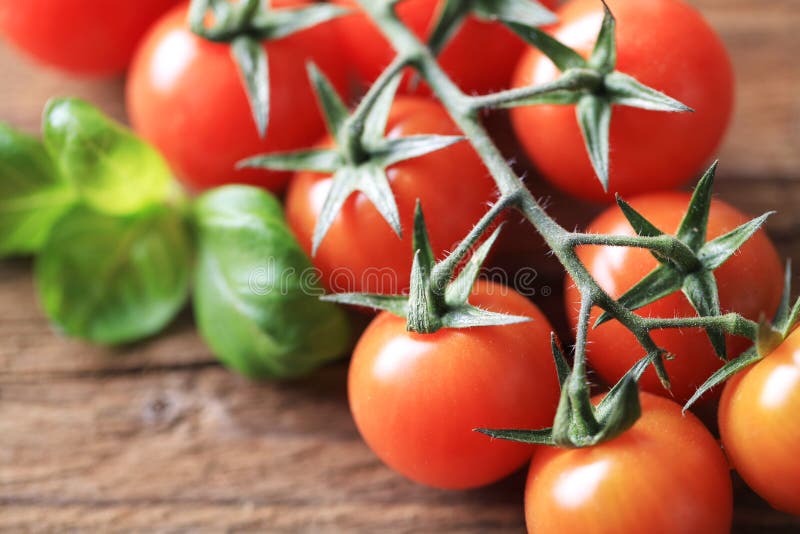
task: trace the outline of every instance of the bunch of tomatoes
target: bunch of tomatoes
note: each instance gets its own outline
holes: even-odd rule
[[[349,374],[349,400],[354,419],[367,444],[390,467],[416,482],[440,488],[462,489],[488,485],[531,463],[524,502],[529,532],[641,532],[723,533],[731,529],[733,501],[729,462],[747,483],[776,509],[800,515],[800,334],[791,334],[760,361],[700,400],[708,406],[717,404],[722,448],[704,424],[681,407],[723,364],[703,328],[656,330],[652,338],[672,356],[665,363],[672,391],[665,390],[652,368],[641,377],[641,418],[622,436],[586,448],[559,448],[488,439],[473,429],[541,429],[553,424],[561,395],[548,318],[530,301],[512,289],[481,280],[473,287],[469,303],[481,309],[532,319],[515,325],[443,329],[427,335],[408,331],[406,319],[385,311],[373,318],[354,348]],[[417,201],[425,210],[432,253],[440,259],[467,234],[497,196],[495,180],[467,141],[390,166],[387,174],[404,232],[399,237],[361,191],[348,196],[315,251],[311,242],[334,177],[328,173],[267,170],[237,165],[249,156],[334,146],[305,66],[313,61],[343,98],[351,98],[375,81],[395,56],[393,48],[355,0],[334,0],[350,11],[338,18],[264,43],[269,69],[269,124],[265,135],[260,135],[230,43],[209,41],[191,32],[187,4],[179,1],[97,2],[86,0],[0,1],[1,30],[9,40],[41,61],[78,74],[107,75],[127,71],[126,106],[133,129],[159,149],[186,190],[197,193],[228,184],[249,184],[283,196],[286,220],[300,246],[310,255],[327,290],[336,290],[335,272],[346,268],[355,284],[348,292],[382,293],[381,278],[367,274],[389,270],[402,293],[408,291],[414,263],[414,212]],[[659,230],[676,232],[690,204],[690,194],[674,191],[704,169],[723,137],[733,108],[733,72],[723,43],[699,13],[681,0],[607,0],[616,20],[616,69],[694,109],[694,113],[669,113],[615,106],[610,127],[610,175],[607,189],[596,178],[573,107],[554,103],[518,107],[509,112],[517,141],[539,175],[573,197],[609,204],[618,194]],[[548,83],[560,76],[554,63],[500,22],[470,15],[438,54],[440,67],[469,96]],[[715,274],[720,309],[756,321],[774,316],[781,305],[783,266],[768,236],[761,229]],[[446,110],[422,79],[407,73],[391,108],[385,133],[388,140],[423,134],[462,135]],[[645,249],[584,244],[576,252],[588,272],[612,298],[620,298],[658,266],[659,260]],[[608,385],[620,381],[642,356],[637,339],[614,319],[588,332],[587,359],[598,378]],[[545,32],[585,57],[591,53],[606,11],[600,0],[543,1],[559,18]],[[403,0],[396,7],[401,22],[426,40],[444,0]],[[637,311],[644,317],[691,317],[697,313],[687,296],[677,290]],[[707,239],[723,236],[749,219],[721,200],[712,201],[708,216]],[[623,210],[612,205],[587,226],[586,233],[637,236]],[[582,295],[568,278],[564,303],[574,328]],[[738,357],[753,341],[726,335],[727,353]],[[272,0],[272,9],[294,9],[312,4],[303,0]]]

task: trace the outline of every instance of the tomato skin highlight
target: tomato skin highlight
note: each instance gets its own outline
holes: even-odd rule
[[[508,88],[513,71],[525,46],[523,41],[500,24],[480,21],[474,17],[469,17],[450,43],[444,49],[439,58],[442,67],[459,87],[467,93],[482,94]],[[395,57],[395,51],[365,14],[358,13],[338,19],[337,24],[342,44],[361,82],[366,85],[371,84]],[[440,0],[406,0],[397,6],[397,11],[402,21],[422,40],[429,35]],[[406,92],[418,92],[429,93],[429,89],[405,83],[401,89]],[[333,0],[338,4],[357,10],[361,10],[355,0]],[[546,0],[541,4],[553,9],[556,1]]]
[[[780,258],[765,232],[761,229],[729,261],[716,271],[722,313],[735,311],[752,320],[759,320],[760,316],[772,317],[779,304],[782,289],[783,269]],[[676,401],[684,403],[723,363],[716,355],[704,331],[699,329],[653,331],[652,335],[655,342],[676,357],[664,362],[672,382],[672,393]],[[577,248],[578,256],[602,288],[615,298],[620,297],[659,265],[649,252],[641,249],[587,246]],[[589,331],[587,353],[588,362],[606,383],[616,383],[644,353],[632,334],[617,321],[613,320]],[[630,199],[630,204],[664,232],[675,233],[690,201],[690,194],[674,192],[645,195]],[[746,222],[748,218],[726,203],[714,199],[711,206],[708,230],[708,240],[724,234]],[[697,313],[683,294],[679,291],[637,311],[643,317],[694,317]],[[617,206],[610,207],[589,225],[587,233],[635,236],[635,232]],[[581,295],[569,278],[566,283],[565,302],[571,325],[576,328]],[[654,370],[649,368],[640,382],[642,390],[665,396],[670,395],[661,385]],[[735,357],[751,345],[748,339],[727,336],[728,356]],[[713,390],[703,398],[709,400],[719,396],[719,390]],[[595,307],[591,317],[592,325],[601,312]]]
[[[479,281],[470,300],[472,304],[491,310],[531,317],[533,321],[511,326],[455,330],[445,329],[433,334],[423,335],[407,332],[405,320],[386,313],[380,314],[369,326],[356,347],[350,367],[348,384],[351,411],[362,436],[373,451],[394,470],[419,483],[446,489],[467,489],[492,483],[517,470],[529,459],[535,447],[492,439],[474,432],[473,428],[546,428],[552,424],[559,395],[556,373],[549,345],[550,324],[538,308],[514,291],[492,283]]]
[[[528,155],[545,177],[561,190],[579,198],[601,202],[614,202],[615,193],[627,196],[675,188],[699,173],[714,154],[727,128],[733,108],[734,82],[732,66],[724,45],[699,12],[681,0],[609,0],[608,4],[617,20],[617,69],[693,108],[694,113],[667,113],[615,106],[612,113],[610,136],[610,184],[608,193],[604,192],[592,168],[575,115],[575,107],[546,105],[522,107],[512,110],[512,117],[517,134]],[[586,56],[592,51],[602,19],[602,4],[594,0],[571,0],[558,11],[560,22],[549,33]],[[514,88],[550,82],[560,74],[550,60],[534,49],[529,49],[522,57],[514,77]]]
[[[36,61],[77,75],[103,77],[121,74],[126,70],[134,54],[135,48],[145,33],[157,18],[181,0],[100,1],[96,0],[0,0],[0,31],[3,37]]]
[[[736,376],[725,386],[719,407],[719,424],[723,446],[733,466],[749,486],[776,509],[795,515],[800,515],[800,426],[800,331],[795,331],[775,350],[763,360]]]
[[[279,193],[292,174],[258,169],[234,169],[242,159],[262,153],[297,150],[310,145],[324,133],[324,125],[306,72],[306,61],[314,61],[342,92],[347,84],[342,59],[337,56],[332,25],[324,24],[279,40],[266,42],[270,77],[270,119],[266,135],[263,139],[259,137],[238,69],[231,57],[229,44],[208,42],[189,31],[186,17],[187,3],[166,14],[147,36],[135,59],[126,88],[127,109],[135,130],[159,148],[183,183],[195,191],[231,183],[256,185]],[[301,0],[284,0],[271,3],[276,8],[306,5]]]
[[[540,448],[534,455],[526,484],[525,507],[528,532],[535,534],[614,534],[644,532],[655,534],[727,534],[731,530],[733,507],[732,484],[726,460],[714,438],[693,414],[683,415],[678,404],[654,395],[641,393],[642,417],[630,430],[615,439],[593,447],[577,449]]]
[[[388,175],[398,206],[404,237],[400,240],[365,195],[357,192],[347,200],[313,258],[313,263],[321,272],[323,286],[334,292],[363,292],[387,294],[398,294],[408,288],[413,258],[412,242],[413,216],[417,200],[421,200],[434,253],[440,258],[464,238],[472,227],[488,209],[487,204],[496,197],[496,187],[479,157],[467,142],[460,142],[445,149],[389,167]],[[314,229],[332,181],[329,175],[301,171],[293,178],[287,191],[286,206],[287,221],[304,248],[310,255]],[[460,135],[458,130],[440,104],[421,97],[399,96],[393,105],[388,122],[387,136],[393,138],[421,134]],[[320,144],[328,147],[333,141],[327,139]]]

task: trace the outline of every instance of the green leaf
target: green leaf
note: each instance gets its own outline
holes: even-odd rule
[[[173,209],[154,207],[136,215],[116,216],[100,213],[80,204],[71,209],[58,221],[36,261],[35,270],[37,286],[43,307],[50,320],[68,335],[103,344],[119,344],[137,341],[160,332],[186,304],[188,293],[192,252],[189,233],[183,220]]]
[[[637,284],[618,299],[618,302],[630,310],[635,311],[672,294],[681,289],[683,285],[683,275],[669,265],[660,265]],[[595,323],[594,329],[613,319],[611,314],[604,312]]]
[[[705,268],[712,271],[717,269],[723,265],[764,225],[767,220],[774,212],[770,212],[748,222],[742,225],[736,229],[703,245],[698,254],[698,257]]]
[[[560,71],[564,72],[572,68],[582,68],[587,67],[587,61],[579,54],[556,39],[541,30],[524,25],[512,22],[506,22],[506,25],[528,43],[538,49],[550,59]]]
[[[649,222],[646,218],[620,197],[617,195],[616,201],[624,215],[638,235],[645,237],[657,237],[665,234],[662,231]]]
[[[398,88],[403,78],[401,74],[397,74],[390,80],[377,97],[369,111],[365,120],[362,138],[363,144],[367,147],[378,145],[383,142],[388,123],[388,121]]]
[[[248,35],[235,38],[231,43],[231,51],[232,57],[237,66],[244,81],[249,103],[257,128],[260,137],[264,137],[268,128],[270,104],[270,84],[267,51],[260,41]]]
[[[791,311],[792,287],[792,261],[790,257],[786,262],[784,274],[784,285],[779,306],[773,322],[778,329],[783,330],[786,322]]]
[[[336,294],[326,295],[321,297],[322,301],[347,305],[358,306],[378,310],[387,311],[399,317],[405,318],[408,311],[408,298],[403,296],[371,294],[355,293],[340,293]]]
[[[357,189],[363,193],[375,207],[397,236],[402,239],[402,229],[398,207],[385,169],[372,163],[368,163],[357,168],[356,173],[358,177]]]
[[[461,0],[446,0],[441,2],[437,12],[437,17],[429,36],[428,41],[428,45],[431,51],[436,55],[440,54],[446,45],[461,27],[467,16],[473,8],[472,2]]]
[[[466,304],[451,309],[441,317],[441,327],[448,328],[473,328],[491,326],[505,326],[527,322],[533,320],[529,317],[517,316],[508,314],[492,312]]]
[[[700,317],[713,317],[721,315],[718,291],[716,280],[712,272],[708,271],[702,271],[689,274],[684,277],[682,290]],[[723,359],[727,359],[727,355],[724,332],[720,328],[710,327],[706,329],[713,347],[718,356]]]
[[[480,274],[481,269],[487,258],[490,251],[497,240],[502,230],[502,223],[483,244],[482,243],[472,255],[467,263],[461,270],[456,278],[447,287],[445,293],[445,301],[450,306],[456,307],[465,304],[468,300],[474,285]]]
[[[388,167],[403,161],[414,159],[449,147],[464,140],[463,136],[427,135],[412,135],[383,141],[371,149],[373,163],[382,167]]]
[[[475,0],[473,8],[476,15],[480,18],[491,21],[498,20],[526,25],[531,27],[547,25],[557,22],[558,18],[538,1],[528,0]],[[463,0],[456,0],[456,3],[463,2]]]
[[[314,63],[308,63],[307,68],[310,80],[315,92],[329,131],[334,137],[338,137],[349,115],[349,111],[344,103],[327,77],[319,69]]]
[[[312,255],[315,255],[324,238],[335,220],[342,207],[351,194],[357,190],[357,183],[358,177],[355,170],[351,167],[342,167],[333,175],[330,189],[321,209],[314,231],[312,242]]]
[[[172,192],[172,175],[165,161],[155,149],[84,101],[73,99],[54,99],[47,104],[44,115],[43,135],[45,145],[63,176],[75,185],[84,201],[99,212],[117,215],[136,213],[150,206],[163,202]]]
[[[555,333],[551,331],[551,350],[553,355],[558,377],[560,387],[563,389],[567,379],[571,373],[571,369],[561,348],[557,337]]]
[[[698,389],[695,393],[683,407],[684,412],[688,410],[706,393],[710,390],[726,381],[745,369],[764,359],[755,348],[751,348],[740,356],[726,363],[721,369],[716,372],[702,385]]]
[[[36,139],[16,131],[7,125],[0,123],[0,257],[32,254],[39,251],[59,217],[76,202],[76,193],[73,187],[60,173],[42,144]]]
[[[648,110],[666,112],[693,112],[694,110],[679,101],[641,83],[629,75],[618,72],[612,72],[605,75],[604,83],[606,97],[614,104]]]
[[[251,157],[238,163],[236,168],[262,168],[283,171],[309,171],[323,173],[333,173],[345,164],[338,151],[326,149],[311,149],[294,152],[267,154]]]
[[[254,32],[262,39],[277,40],[335,19],[351,12],[349,9],[332,4],[325,4],[321,3],[298,8],[262,9],[256,12],[251,24]]]
[[[529,444],[553,446],[555,445],[552,435],[552,429],[532,430],[494,430],[479,428],[473,430],[494,439],[499,439]]]
[[[609,155],[610,149],[609,136],[611,116],[611,104],[604,98],[591,95],[584,95],[577,104],[576,111],[578,120],[592,165],[605,191],[608,191],[609,183]]]
[[[616,25],[615,19],[604,0],[603,2],[604,16],[594,49],[588,63],[590,67],[597,69],[605,74],[611,73],[615,68],[617,60],[616,41],[615,31]]]
[[[428,277],[436,262],[436,259],[432,248],[427,230],[424,213],[422,208],[421,201],[417,199],[414,216],[414,223],[412,245],[414,251],[419,253],[420,257],[420,264],[424,270]]]
[[[334,304],[318,299],[324,293],[319,284],[319,276],[287,226],[279,202],[272,196],[259,188],[243,186],[227,186],[209,192],[198,199],[195,210],[199,254],[195,283],[194,310],[200,332],[214,353],[227,366],[251,378],[287,379],[304,375],[345,353],[349,345],[350,331],[345,313]]]
[[[595,443],[607,441],[619,436],[632,427],[641,417],[641,407],[637,382],[629,372],[620,381],[609,393],[604,400],[608,400],[596,409],[598,421],[603,429],[595,437]]]
[[[693,194],[686,214],[683,219],[676,235],[682,241],[693,251],[698,252],[706,241],[709,212],[712,200],[713,184],[718,162],[715,162],[700,180]]]

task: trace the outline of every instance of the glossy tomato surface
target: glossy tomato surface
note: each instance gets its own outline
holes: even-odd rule
[[[527,153],[545,177],[562,190],[580,198],[598,201],[613,201],[615,192],[625,196],[674,188],[696,175],[714,154],[728,125],[733,105],[734,82],[731,64],[722,42],[697,10],[681,0],[609,0],[608,4],[617,19],[617,69],[693,108],[695,113],[667,113],[616,106],[613,111],[610,135],[610,191],[605,194],[592,168],[576,118],[574,106],[533,106],[517,108],[511,112],[515,129]],[[597,0],[573,0],[566,3],[558,13],[561,22],[550,32],[557,38],[587,57],[593,47],[603,16],[603,5]],[[514,78],[514,87],[544,84],[558,77],[559,73],[551,61],[533,48],[523,54]]]
[[[715,273],[723,312],[737,312],[752,320],[758,320],[762,314],[771,318],[778,307],[782,290],[783,271],[779,257],[766,233],[762,229]],[[653,331],[653,340],[676,357],[665,364],[672,381],[672,392],[677,402],[685,402],[723,363],[716,355],[705,332],[699,329]],[[659,265],[649,252],[639,249],[590,246],[578,248],[578,256],[603,289],[616,299],[620,297]],[[616,321],[611,321],[589,332],[588,358],[591,365],[606,383],[616,383],[644,353],[631,333]],[[660,193],[632,198],[630,204],[664,232],[675,233],[691,199],[687,193]],[[711,207],[708,230],[709,239],[725,234],[747,221],[747,217],[726,203],[714,200]],[[646,316],[667,318],[696,316],[696,312],[683,294],[678,292],[640,309],[637,313]],[[635,236],[634,231],[616,205],[603,212],[586,230],[591,233]],[[574,328],[577,320],[580,298],[575,286],[568,280],[565,294],[567,310]],[[642,378],[641,385],[644,390],[667,396],[651,367]],[[727,337],[728,354],[733,358],[751,345],[747,339]],[[592,324],[600,314],[599,308],[592,312]]]
[[[520,295],[505,287],[479,281],[470,300],[472,304],[491,310],[530,317],[533,321],[516,325],[455,330],[445,329],[433,334],[423,335],[407,332],[405,320],[386,313],[379,315],[365,331],[354,352],[349,374],[349,394],[351,411],[361,434],[372,450],[390,467],[414,481],[439,488],[462,489],[485,485],[500,479],[518,469],[531,457],[533,446],[490,439],[474,432],[474,428],[544,428],[552,424],[559,395],[555,368],[549,345],[550,325],[538,308]]]
[[[494,183],[480,159],[468,143],[462,142],[443,150],[389,167],[388,177],[397,202],[403,229],[403,240],[398,237],[363,193],[355,193],[345,203],[313,259],[314,265],[321,271],[323,285],[335,292],[363,292],[396,294],[408,288],[413,257],[412,245],[413,219],[417,199],[421,200],[433,249],[439,259],[457,244],[488,209],[486,204],[496,197]],[[287,218],[292,229],[307,252],[311,253],[313,232],[332,181],[332,176],[315,173],[299,173],[293,179],[288,190],[286,202]],[[458,130],[439,103],[419,97],[400,96],[395,102],[389,117],[387,136],[392,138],[421,134],[458,135]],[[333,141],[327,140],[322,143],[328,145]]]
[[[524,48],[524,42],[503,26],[496,23],[482,22],[471,16],[440,54],[440,64],[456,83],[467,93],[483,93],[507,88],[517,62]],[[344,50],[362,83],[371,84],[395,56],[394,50],[366,15],[361,12],[340,19],[337,24]],[[441,0],[406,0],[398,5],[397,10],[402,21],[421,39],[428,37]],[[354,0],[335,0],[333,2],[359,10],[358,3]],[[556,0],[548,0],[541,3],[553,9]],[[413,86],[406,84],[405,91],[413,91]]]
[[[725,387],[720,404],[719,424],[723,445],[732,464],[748,485],[775,508],[796,515],[800,515],[800,401],[800,331],[796,331],[765,359],[733,378]]]
[[[188,27],[186,5],[182,5],[166,15],[148,35],[133,64],[127,86],[127,109],[134,128],[161,150],[181,180],[192,189],[201,190],[228,183],[245,183],[280,191],[290,177],[289,173],[252,169],[236,170],[235,166],[241,159],[261,153],[301,149],[315,142],[324,131],[323,122],[306,72],[306,62],[314,60],[342,91],[347,83],[331,24],[324,24],[279,40],[266,42],[270,76],[270,121],[265,139],[259,137],[238,69],[231,57],[229,45],[207,41],[193,34]],[[275,8],[299,6],[305,3],[297,0],[273,1]]]
[[[732,520],[732,485],[727,461],[714,438],[698,419],[691,414],[683,415],[679,404],[644,392],[641,396],[643,416],[632,428],[618,438],[594,447],[569,450],[548,447],[538,450],[534,455],[527,481],[525,500],[526,522],[531,534],[612,534],[645,532],[649,534],[726,534],[730,532]]]
[[[181,0],[148,0],[126,1],[102,0],[0,0],[0,32],[4,38],[39,62],[79,75],[104,76],[119,74],[125,71],[141,38],[158,17]]]

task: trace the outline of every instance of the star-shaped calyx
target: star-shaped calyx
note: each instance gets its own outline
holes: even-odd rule
[[[471,305],[469,299],[472,289],[480,274],[483,263],[499,235],[503,225],[498,226],[489,237],[476,248],[467,262],[461,265],[467,253],[475,247],[490,224],[479,224],[452,253],[440,262],[436,262],[429,238],[421,206],[418,200],[414,221],[413,247],[415,252],[412,267],[409,295],[387,295],[352,293],[324,296],[323,300],[384,310],[407,320],[407,327],[409,331],[425,334],[433,333],[443,328],[467,328],[510,325],[530,321],[530,318],[493,312]],[[497,203],[484,221],[490,221],[505,208]]]
[[[533,0],[447,0],[441,2],[436,16],[436,20],[428,40],[429,47],[437,55],[452,38],[461,26],[468,15],[472,15],[481,20],[488,21],[500,21],[533,27],[556,23],[557,17],[538,2]]]
[[[792,275],[791,262],[787,262],[782,299],[775,318],[770,322],[763,318],[760,322],[756,341],[752,347],[736,358],[729,361],[703,384],[686,404],[683,410],[687,410],[693,405],[708,391],[722,384],[737,374],[764,359],[788,337],[795,328],[800,318],[800,299],[796,300],[793,306],[791,301],[792,287]]]
[[[732,257],[763,225],[772,213],[767,213],[744,224],[730,232],[707,242],[707,229],[712,198],[712,188],[717,166],[715,162],[701,179],[696,187],[685,215],[675,236],[676,240],[669,258],[653,253],[660,265],[620,298],[619,302],[629,309],[636,310],[678,291],[682,291],[700,317],[713,317],[721,315],[718,289],[714,272]],[[625,201],[618,197],[617,202],[634,230],[641,236],[654,237],[665,235],[663,231],[657,228]],[[716,353],[722,358],[726,358],[725,334],[719,327],[709,327],[707,332]],[[605,313],[596,320],[595,328],[612,319],[611,314]]]
[[[603,2],[605,14],[595,46],[589,58],[585,59],[577,52],[531,24],[504,18],[499,19],[529,43],[547,56],[562,73],[558,79],[542,86],[516,89],[476,98],[476,103],[481,106],[509,108],[541,104],[575,105],[577,118],[592,165],[605,191],[609,188],[609,135],[613,106],[624,106],[663,112],[684,112],[693,111],[688,106],[660,92],[641,83],[634,78],[616,70],[617,56],[615,32],[616,22],[607,5]]]
[[[333,174],[332,184],[322,208],[314,231],[312,249],[315,253],[347,199],[355,192],[362,192],[372,203],[398,236],[403,236],[398,209],[387,174],[387,168],[403,161],[413,159],[450,146],[464,139],[460,136],[428,135],[415,135],[389,139],[384,136],[392,104],[401,78],[398,74],[392,77],[375,97],[365,101],[365,107],[360,106],[351,117],[349,111],[324,74],[315,65],[309,64],[309,75],[316,92],[329,131],[336,143],[334,148],[323,148],[257,156],[244,161],[239,166],[295,171],[303,170]]]
[[[238,2],[227,0],[192,0],[189,12],[189,23],[193,33],[209,41],[230,43],[231,54],[242,76],[255,123],[260,136],[266,135],[269,120],[270,96],[269,67],[268,54],[261,42],[268,40],[277,40],[346,14],[349,10],[330,4],[313,4],[306,7],[271,9],[269,0],[242,0]]]

